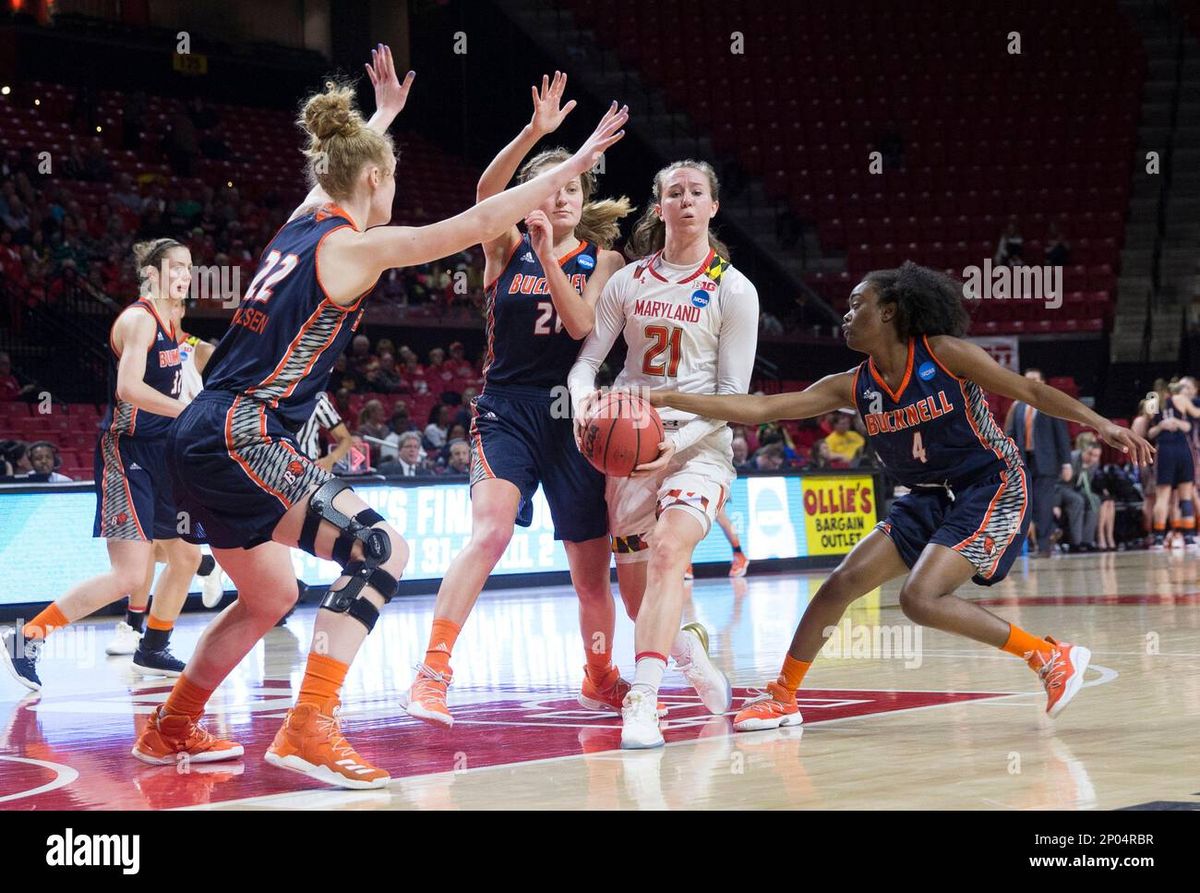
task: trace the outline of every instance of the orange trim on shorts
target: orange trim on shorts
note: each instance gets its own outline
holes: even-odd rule
[[[267,485],[262,479],[258,477],[249,465],[234,449],[232,436],[232,417],[240,400],[244,399],[243,395],[238,395],[227,412],[225,431],[227,453],[242,469],[252,481],[264,491],[277,498],[286,509],[292,506],[282,493]],[[263,422],[265,426],[265,408],[260,405],[258,410],[263,416]]]
[[[127,474],[122,463],[119,448],[119,434],[105,431],[101,436],[102,441],[106,436],[113,439],[113,453],[116,458],[117,471],[121,479],[131,516],[134,521],[140,535],[145,542],[152,538],[146,536],[137,513],[136,506],[132,498]],[[103,466],[102,473],[104,480],[102,484],[101,511],[102,518],[101,530],[102,536],[107,526],[108,514],[105,510],[108,489],[106,472],[109,464],[103,446],[101,446],[101,454]],[[111,538],[104,535],[105,539]]]

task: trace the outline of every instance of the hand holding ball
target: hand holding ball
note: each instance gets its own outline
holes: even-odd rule
[[[637,466],[653,462],[659,455],[659,445],[664,439],[664,427],[657,411],[644,399],[628,392],[607,392],[586,409],[581,440],[581,452],[594,467],[608,476],[629,477]]]

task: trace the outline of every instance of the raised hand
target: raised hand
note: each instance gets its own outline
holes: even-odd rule
[[[390,46],[379,44],[372,51],[372,62],[364,66],[375,90],[375,102],[377,111],[394,117],[400,113],[406,104],[408,94],[416,73],[409,70],[402,85],[398,79]]]
[[[577,103],[573,99],[560,109],[561,102],[567,81],[567,74],[555,71],[552,82],[547,76],[543,75],[540,91],[536,86],[530,86],[534,108],[534,112],[529,125],[539,137],[555,131]]]
[[[541,258],[549,257],[552,253],[553,245],[553,231],[552,226],[546,214],[539,209],[531,212],[525,219],[525,223],[530,236],[530,242],[536,254]]]
[[[600,159],[605,150],[620,140],[626,134],[622,128],[628,119],[628,106],[618,107],[614,101],[599,123],[597,127],[568,163],[577,174],[592,169]]]

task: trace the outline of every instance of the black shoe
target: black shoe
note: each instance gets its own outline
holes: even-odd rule
[[[0,633],[0,660],[17,681],[32,691],[40,691],[42,684],[36,670],[36,665],[43,644],[42,640],[26,638],[17,628],[9,628]]]
[[[172,677],[179,677],[185,669],[185,664],[173,656],[167,648],[156,651],[149,651],[139,646],[132,659],[133,666],[144,675]]]
[[[293,605],[286,614],[277,621],[275,625],[276,628],[285,627],[289,618],[293,615],[296,609],[296,605]]]

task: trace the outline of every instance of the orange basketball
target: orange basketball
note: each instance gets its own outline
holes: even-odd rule
[[[627,392],[610,392],[601,396],[588,412],[582,439],[582,453],[592,465],[607,476],[628,477],[637,466],[653,461],[659,454],[658,446],[664,439],[664,428],[658,413],[646,400]]]

